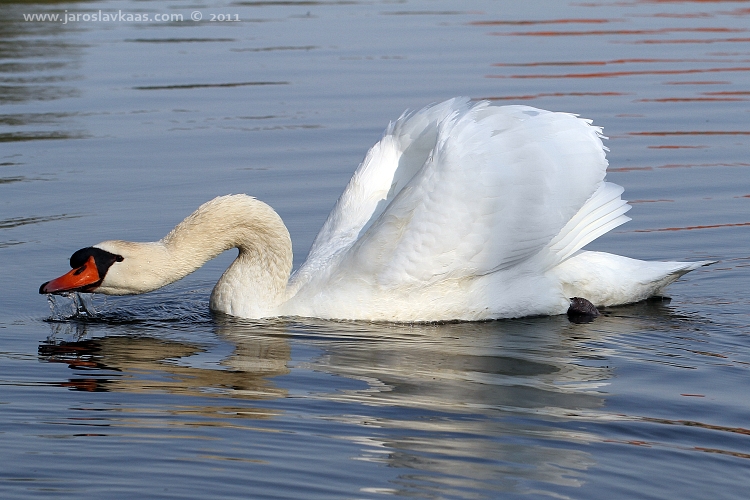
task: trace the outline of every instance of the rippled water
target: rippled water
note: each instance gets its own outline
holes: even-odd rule
[[[0,316],[0,495],[4,498],[521,498],[745,498],[750,484],[749,314],[750,130],[750,5],[747,1],[518,2],[405,0],[400,2],[4,2],[0,14]],[[611,150],[608,179],[625,186],[633,220],[592,244],[591,248],[647,259],[720,260],[715,266],[695,271],[671,287],[672,300],[610,309],[591,324],[573,324],[563,317],[415,326],[314,321],[242,321],[210,315],[206,304],[211,287],[233,256],[226,254],[181,282],[146,296],[83,300],[56,299],[52,307],[36,292],[41,283],[64,272],[71,252],[105,239],[155,240],[205,200],[221,194],[245,191],[271,204],[287,222],[295,245],[295,265],[300,265],[317,231],[365,151],[400,112],[457,95],[579,113],[605,128]],[[67,14],[71,22],[24,21],[24,14]],[[112,21],[91,21],[99,13],[125,15]],[[154,21],[163,14],[182,14],[184,20]],[[151,21],[127,20],[127,15],[148,15]]]

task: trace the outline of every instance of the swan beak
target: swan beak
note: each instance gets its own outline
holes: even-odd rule
[[[85,264],[72,270],[63,276],[47,282],[41,285],[39,291],[40,294],[59,294],[74,291],[89,291],[99,285],[103,278],[100,277],[94,257],[90,256]]]

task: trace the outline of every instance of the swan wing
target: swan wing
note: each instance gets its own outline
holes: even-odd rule
[[[370,225],[383,213],[390,203],[422,166],[436,143],[440,123],[456,113],[464,112],[469,109],[469,98],[459,97],[444,102],[426,107],[414,113],[405,112],[396,122],[391,122],[385,131],[381,140],[370,149],[356,170],[315,239],[305,262],[295,273],[289,286],[296,289],[329,267],[334,258],[351,247]]]
[[[536,273],[555,265],[613,225],[602,221],[601,214],[621,210],[620,187],[603,182],[607,165],[600,129],[571,114],[549,112],[525,106],[493,106],[484,101],[470,105],[467,100],[455,99],[404,117],[389,127],[382,141],[369,152],[319,235],[311,251],[314,289],[353,280],[384,289],[399,287],[423,287],[442,280],[480,276],[510,269],[539,255],[543,260]],[[608,221],[617,225],[628,219],[618,213]]]

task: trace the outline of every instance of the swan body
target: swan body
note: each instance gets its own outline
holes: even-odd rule
[[[72,272],[41,286],[40,293],[61,293],[73,290],[119,295],[145,293],[182,278],[225,250],[238,247],[240,253],[215,286],[210,301],[211,310],[246,318],[286,316],[395,321],[479,320],[565,313],[572,297],[583,297],[600,307],[633,302],[663,293],[664,288],[683,274],[711,262],[646,262],[605,253],[582,251],[583,246],[629,219],[621,187],[604,181],[607,163],[600,129],[572,114],[550,112],[525,106],[495,106],[458,97],[403,116],[388,126],[382,139],[367,153],[314,241],[305,263],[293,274],[291,237],[279,216],[266,204],[247,195],[223,196],[205,203],[157,243],[109,241],[76,252],[71,259]]]

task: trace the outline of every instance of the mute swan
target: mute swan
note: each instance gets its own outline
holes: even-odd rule
[[[632,303],[659,293],[681,275],[711,262],[646,262],[601,252],[580,251],[584,245],[628,220],[629,205],[619,197],[624,188],[604,181],[607,162],[600,129],[571,114],[551,112],[520,105],[498,107],[486,102],[471,103],[468,98],[455,98],[400,117],[388,126],[382,139],[367,153],[314,241],[305,263],[292,275],[292,239],[278,214],[268,205],[247,195],[224,195],[202,205],[158,242],[107,241],[75,252],[70,259],[72,272],[42,285],[39,293],[91,292],[115,295],[146,293],[183,278],[225,250],[238,247],[239,255],[217,282],[210,299],[211,310],[246,318],[294,316],[342,319],[401,321],[476,320],[566,313],[573,297],[582,297],[598,306]]]

